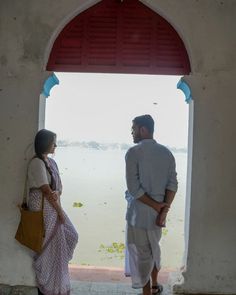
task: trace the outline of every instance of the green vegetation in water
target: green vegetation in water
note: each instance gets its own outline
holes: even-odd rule
[[[80,202],[74,202],[73,205],[74,208],[79,208],[83,206],[84,205]]]
[[[124,259],[124,251],[125,247],[124,243],[113,242],[112,245],[106,246],[108,245],[101,244],[98,251],[99,252],[103,253],[105,256],[106,254],[105,259],[110,259],[117,258],[121,260]]]
[[[162,235],[165,236],[167,235],[168,231],[168,229],[167,228],[163,228],[162,231]]]

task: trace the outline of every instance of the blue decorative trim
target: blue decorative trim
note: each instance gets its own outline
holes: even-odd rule
[[[186,103],[189,103],[192,99],[191,90],[186,82],[181,78],[177,85],[177,89],[178,89],[182,90],[185,95],[185,99]]]
[[[50,91],[52,88],[54,86],[59,84],[59,80],[55,74],[53,73],[52,75],[48,77],[44,84],[42,94],[46,97],[50,96]]]

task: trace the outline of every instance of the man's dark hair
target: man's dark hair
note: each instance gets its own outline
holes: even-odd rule
[[[138,116],[133,119],[133,123],[139,126],[140,127],[146,127],[148,131],[152,134],[153,134],[154,130],[154,121],[152,117],[151,116],[151,115],[146,114],[144,115]]]

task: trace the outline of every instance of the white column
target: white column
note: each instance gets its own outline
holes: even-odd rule
[[[38,128],[39,130],[45,128],[45,118],[46,102],[46,96],[44,94],[40,94],[39,101],[39,111]]]
[[[194,101],[194,111],[193,138],[192,142],[193,148],[192,160],[191,191],[189,223],[189,233],[186,269],[183,275],[185,280],[182,284],[173,286],[176,293],[213,293],[236,294],[236,236],[235,232],[236,222],[235,214],[236,202],[235,192],[236,188],[235,174],[236,166],[236,158],[235,154],[236,146],[236,136],[235,113],[236,105],[234,79],[236,73],[215,73],[211,75],[197,75],[186,77],[191,88]]]

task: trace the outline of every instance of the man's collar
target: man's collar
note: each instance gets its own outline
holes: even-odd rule
[[[145,143],[148,142],[146,143],[151,142],[156,142],[156,140],[154,139],[143,139],[139,142],[141,143]]]

